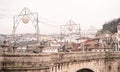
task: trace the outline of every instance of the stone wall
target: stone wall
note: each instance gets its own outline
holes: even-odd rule
[[[72,52],[70,53],[48,53],[32,54],[24,53],[20,54],[14,53],[16,54],[6,54],[2,55],[1,53],[0,58],[0,66],[1,70],[0,72],[7,70],[5,71],[9,72],[75,72],[83,68],[87,68],[91,69],[96,72],[118,72],[118,69],[120,69],[120,52],[84,52],[86,53],[78,52]]]

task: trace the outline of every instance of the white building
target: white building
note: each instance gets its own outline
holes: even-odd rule
[[[59,47],[61,46],[52,46],[48,47],[43,48],[42,52],[43,50],[43,53],[55,53],[59,52]]]

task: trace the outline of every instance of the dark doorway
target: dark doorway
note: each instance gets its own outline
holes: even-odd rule
[[[90,69],[84,68],[85,69],[81,69],[76,72],[94,72],[94,71]]]

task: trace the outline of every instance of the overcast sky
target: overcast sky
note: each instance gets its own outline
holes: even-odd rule
[[[80,24],[81,26],[82,31],[87,30],[92,26],[96,27],[96,29],[100,29],[104,23],[120,17],[120,0],[0,0],[0,33],[7,34],[7,33],[11,34],[12,33],[13,21],[13,17],[14,15],[18,15],[23,8],[26,7],[32,11],[33,12],[38,12],[39,16],[39,21],[45,22],[43,23],[39,22],[40,29],[40,33],[59,33],[60,31],[60,25],[65,25],[69,20],[73,20],[76,24]],[[27,24],[30,26],[26,27],[23,23],[20,22],[20,24],[16,32],[20,33],[29,32],[35,32],[34,27],[30,24],[32,23]]]

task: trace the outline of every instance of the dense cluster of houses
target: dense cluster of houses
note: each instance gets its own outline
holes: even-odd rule
[[[73,52],[78,51],[91,51],[95,52],[96,50],[96,52],[111,51],[119,51],[120,49],[120,36],[119,38],[120,34],[120,24],[118,24],[117,31],[118,29],[117,33],[113,34],[109,31],[105,31],[104,34],[103,34],[99,36],[95,36],[94,38],[84,37],[80,37],[76,39],[77,38],[73,38],[69,41],[68,42],[65,38],[65,41],[60,42],[59,40],[57,41],[50,42],[50,46],[48,47],[43,48],[43,52],[62,52],[60,51],[68,52],[75,51]]]
[[[24,46],[24,44],[20,46],[17,47],[17,52],[30,52],[39,53],[41,49],[41,52],[45,53],[49,53],[64,52],[71,52],[86,51],[100,52],[107,51],[120,51],[120,24],[118,24],[117,31],[118,29],[117,33],[113,34],[109,31],[103,32],[105,33],[99,36],[96,36],[91,38],[83,36],[80,36],[75,34],[63,37],[62,38],[58,35],[54,36],[56,35],[52,36],[54,35],[42,35],[41,38],[42,36],[40,44],[41,45],[44,47],[38,47],[38,46],[37,42],[33,43],[33,41],[37,40],[35,37],[35,35],[32,36],[30,33],[30,35],[28,34],[24,36],[25,35],[19,35],[20,38],[19,38],[17,42],[19,43],[20,42],[28,41],[28,42],[32,41],[32,42],[27,45],[25,44]],[[9,41],[13,42],[12,41],[11,36],[8,36]],[[9,48],[8,50],[10,50]]]

